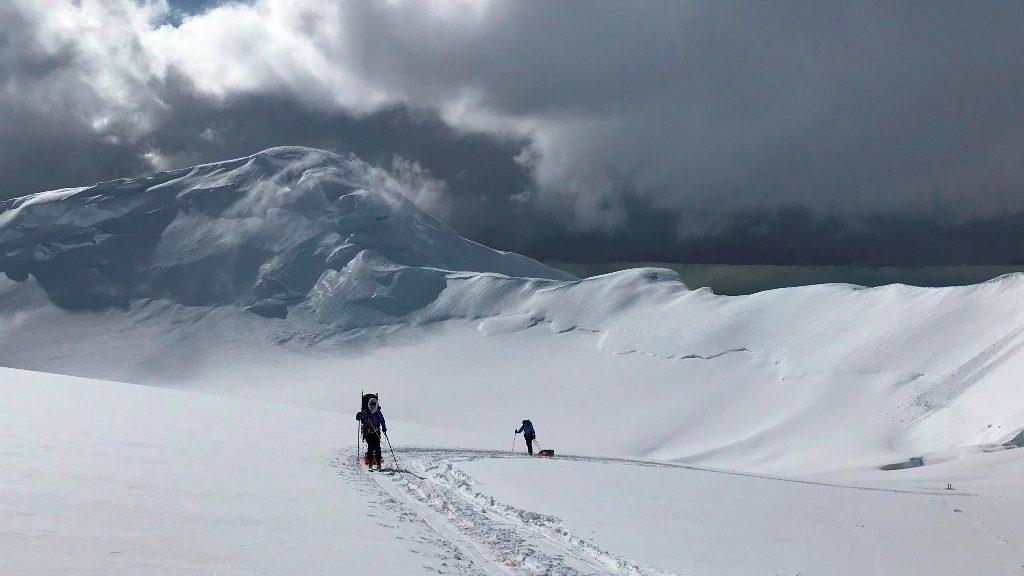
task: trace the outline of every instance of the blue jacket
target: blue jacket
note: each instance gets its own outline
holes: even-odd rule
[[[369,429],[373,431],[382,430],[385,434],[387,431],[385,419],[379,406],[376,412],[371,413],[367,410],[362,410],[355,415],[356,420],[362,423],[364,430]]]
[[[532,423],[526,423],[514,432],[518,434],[518,433],[523,432],[525,437],[525,435],[536,436],[536,434]]]

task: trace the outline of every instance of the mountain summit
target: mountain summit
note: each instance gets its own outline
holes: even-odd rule
[[[19,282],[33,275],[54,303],[66,309],[126,308],[133,299],[162,299],[197,306],[238,304],[264,316],[286,316],[289,306],[304,300],[325,275],[352,283],[367,273],[392,288],[376,295],[393,298],[426,269],[499,273],[510,276],[571,281],[574,277],[519,255],[497,251],[467,240],[370,175],[372,168],[357,158],[303,147],[278,147],[243,158],[154,174],[145,178],[112,180],[87,187],[50,191],[0,202],[0,270]],[[426,273],[436,281],[444,277]]]

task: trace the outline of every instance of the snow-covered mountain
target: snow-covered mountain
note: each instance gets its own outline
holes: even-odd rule
[[[0,202],[0,344],[0,511],[0,574],[337,574],[369,554],[379,574],[969,574],[1012,573],[1024,564],[1021,479],[1024,418],[1024,276],[1012,275],[974,286],[948,288],[809,286],[729,298],[686,286],[675,272],[649,267],[580,280],[519,255],[499,252],[466,240],[402,196],[398,185],[356,158],[301,148],[274,148],[251,157],[88,187],[53,191]],[[374,476],[359,469],[352,413],[365,390],[378,391],[388,418],[394,472]],[[542,447],[556,449],[557,460],[518,458],[522,443],[512,432],[523,418],[533,419]]]
[[[466,240],[372,176],[371,167],[355,158],[307,148],[285,147],[267,150],[246,158],[160,173],[145,178],[116,180],[87,187],[58,190],[0,202],[0,270],[16,281],[33,275],[56,305],[72,310],[126,307],[132,299],[163,299],[189,305],[240,304],[261,315],[286,316],[288,306],[305,300],[319,279],[333,285],[344,281],[343,291],[352,296],[351,305],[391,312],[444,280],[426,269],[467,270],[516,276],[571,280],[571,276],[516,254],[499,252]]]
[[[941,460],[961,451],[1002,444],[1024,429],[1019,377],[1024,370],[1024,275],[1009,276],[975,286],[933,289],[896,285],[870,289],[846,285],[820,285],[729,298],[687,287],[673,271],[642,268],[581,280],[519,255],[499,252],[464,239],[371,174],[368,165],[353,157],[302,148],[274,148],[250,157],[87,187],[40,193],[0,204],[0,267],[10,279],[0,282],[0,355],[7,366],[214,391],[347,411],[346,399],[361,387],[387,386],[390,406],[408,411],[405,419],[443,427],[451,415],[422,407],[473,401],[473,410],[459,419],[462,429],[491,436],[495,419],[531,413],[572,449],[774,471],[809,472],[893,463],[915,456]],[[566,410],[581,414],[582,421],[559,418]]]

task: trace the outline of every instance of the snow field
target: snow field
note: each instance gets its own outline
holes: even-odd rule
[[[1017,489],[990,496],[975,496],[960,492],[942,493],[938,478],[930,478],[931,489],[921,493],[890,491],[880,486],[852,487],[802,483],[723,472],[644,466],[631,463],[557,458],[548,462],[537,459],[478,459],[457,464],[473,482],[473,490],[511,506],[545,511],[599,549],[608,549],[672,573],[729,575],[760,574],[816,574],[839,575],[886,574],[916,575],[951,574],[1014,574],[1024,565],[1024,553],[1011,543],[1023,541],[1024,527],[1019,522],[1024,506]]]
[[[736,298],[688,288],[672,270],[644,268],[579,280],[537,262],[470,242],[404,198],[400,184],[354,157],[300,147],[282,147],[223,162],[0,202],[0,357],[6,366],[232,394],[314,408],[348,411],[356,390],[374,387],[402,418],[471,435],[475,447],[504,445],[500,423],[532,417],[558,445],[579,452],[658,458],[764,472],[806,475],[845,469],[873,468],[919,458],[928,465],[970,449],[1004,444],[1024,430],[1024,275],[1016,274],[973,286],[933,289],[895,285],[869,289],[837,284],[774,290]]]
[[[394,530],[367,512],[377,504],[356,486],[343,482],[329,462],[339,444],[354,443],[354,420],[335,414],[149,387],[0,369],[0,516],[0,574],[64,575],[297,574],[345,574],[370,557],[383,575],[419,572],[445,555],[431,540],[411,529],[399,540]]]
[[[637,338],[652,338],[662,320],[634,320],[632,315],[570,330],[541,314],[496,316],[358,332],[311,343],[287,321],[266,320],[232,307],[196,308],[156,301],[140,303],[127,312],[68,313],[51,306],[31,282],[0,281],[0,353],[8,366],[219,393],[310,408],[349,412],[360,390],[378,391],[390,416],[451,432],[442,438],[443,445],[498,449],[511,444],[509,434],[523,417],[539,425],[541,442],[578,453],[644,457],[779,474],[802,475],[845,469],[874,468],[920,456],[930,463],[955,456],[966,447],[998,444],[1014,437],[1024,421],[1024,402],[1020,402],[1021,357],[998,324],[1012,336],[1018,312],[1006,310],[1012,300],[987,297],[993,287],[1013,288],[1012,281],[957,290],[928,291],[915,300],[934,300],[926,316],[933,318],[918,334],[896,325],[879,328],[876,342],[859,332],[821,336],[821,349],[875,350],[836,367],[826,364],[815,371],[793,373],[797,361],[771,359],[804,336],[783,331],[755,346],[747,335],[724,353],[666,355],[609,348],[609,340],[623,338],[616,330],[650,324]],[[922,356],[921,363],[901,368],[867,363],[875,355],[898,345],[887,331],[907,333],[899,344],[908,355]],[[804,315],[822,329],[843,310],[830,299]],[[762,321],[735,315],[737,334],[754,334]],[[962,332],[962,326],[980,316],[997,327]],[[736,299],[696,295],[696,301],[731,307]],[[940,404],[920,400],[952,387],[958,390]],[[885,289],[849,291],[866,298],[887,298]],[[662,333],[666,344],[680,348],[685,335]],[[781,301],[802,296],[782,289],[774,297]],[[716,313],[710,308],[691,312],[698,319]],[[676,299],[695,299],[685,290]],[[679,309],[681,302],[660,304]]]
[[[428,447],[450,442],[455,432],[391,420],[392,437],[422,439],[427,447],[395,446],[401,471],[367,472],[357,463],[350,415],[179,391],[5,369],[0,371],[0,442],[3,464],[0,468],[0,567],[3,573],[62,574],[344,574],[370,557],[377,573],[512,574],[866,574],[1013,574],[1021,565],[1024,453],[1015,450],[967,455],[960,459],[899,472],[848,471],[811,480],[794,480],[666,463],[561,454],[554,459],[531,458],[502,451]]]
[[[301,148],[276,148],[242,159],[0,202],[0,365],[0,480],[0,574],[338,574],[368,568],[383,574],[1021,574],[1023,452],[1005,449],[1024,431],[1024,275],[1010,275],[979,285],[949,288],[809,286],[729,298],[690,288],[672,271],[646,268],[580,280],[527,258],[474,244],[413,205],[391,181],[354,157]],[[378,391],[404,472],[369,473],[356,466],[354,412],[361,391]],[[507,456],[510,433],[524,417],[534,420],[542,447],[556,449],[555,461]],[[899,463],[922,463],[918,468],[882,472]]]

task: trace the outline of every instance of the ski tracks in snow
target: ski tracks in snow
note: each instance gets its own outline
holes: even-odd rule
[[[914,416],[921,418],[947,406],[955,399],[961,395],[986,376],[1007,362],[1024,348],[1024,324],[1018,326],[1000,339],[982,350],[967,361],[942,377],[931,386],[913,399],[908,409]]]
[[[399,451],[405,470],[386,469],[382,472],[368,472],[358,463],[354,451],[338,453],[332,464],[366,495],[372,514],[381,516],[383,526],[394,526],[404,538],[410,531],[416,534],[412,543],[416,546],[431,546],[433,559],[423,566],[441,574],[511,575],[515,574],[568,576],[583,575],[667,576],[672,574],[621,556],[577,535],[558,518],[504,504],[480,490],[473,478],[458,467],[458,463],[481,459],[514,457],[506,453],[484,450],[445,448],[407,448]],[[588,462],[679,468],[705,473],[745,476],[771,481],[804,484],[837,489],[964,498],[976,496],[970,492],[860,486],[720,470],[684,464],[602,457],[562,455],[560,459]]]
[[[412,506],[406,497],[396,490],[389,490],[387,483],[379,481],[357,463],[354,453],[346,453],[337,455],[331,462],[332,466],[366,498],[368,513],[380,526],[395,530],[395,540],[407,540],[410,552],[423,556],[423,568],[425,573],[452,574],[471,576],[489,576],[508,573],[492,570],[490,565],[468,541],[449,530],[434,515],[426,514],[422,507]]]
[[[498,456],[494,453],[467,451],[422,449],[403,451],[403,462],[410,471],[390,470],[371,472],[363,471],[352,453],[339,454],[334,463],[342,474],[355,480],[370,494],[376,493],[375,501],[401,522],[412,523],[429,530],[432,535],[417,537],[421,541],[429,541],[437,547],[444,560],[443,565],[456,574],[477,574],[496,575],[527,574],[568,576],[589,575],[669,576],[669,574],[614,554],[571,532],[560,519],[504,504],[477,490],[475,481],[456,467],[459,462]]]

